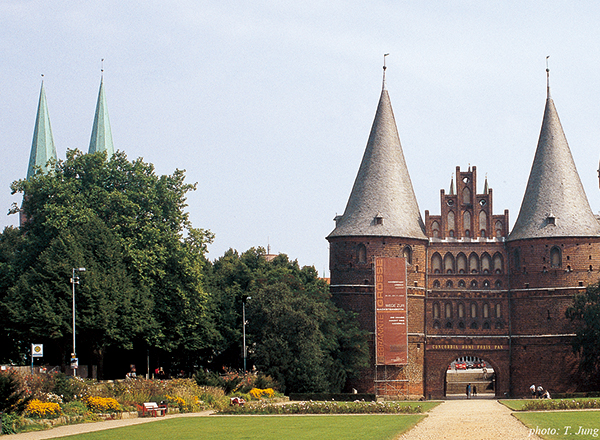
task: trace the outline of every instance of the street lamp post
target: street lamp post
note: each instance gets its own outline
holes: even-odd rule
[[[243,315],[243,370],[245,374],[247,370],[247,358],[246,337],[246,330],[245,332],[247,321],[246,323],[245,312],[245,305],[247,300],[251,299],[251,297],[246,295],[242,295]]]
[[[77,367],[78,367],[76,359],[77,359],[76,350],[76,322],[75,289],[75,285],[79,283],[79,276],[74,275],[77,272],[85,272],[86,269],[83,267],[78,268],[73,268],[71,281],[72,287],[72,321],[73,335],[72,333],[73,341],[73,350],[71,356],[71,361],[73,369],[73,376],[77,376]]]

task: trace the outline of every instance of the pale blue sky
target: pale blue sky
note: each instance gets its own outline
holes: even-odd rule
[[[303,265],[313,265],[322,273],[328,274],[328,246],[325,237],[332,231],[334,214],[343,212],[362,157],[380,93],[382,56],[389,52],[387,82],[404,152],[421,212],[439,213],[439,189],[447,188],[456,166],[477,165],[480,191],[486,174],[494,191],[494,214],[509,208],[511,223],[516,219],[537,142],[545,100],[545,56],[550,55],[552,94],[593,211],[600,211],[597,171],[599,155],[600,122],[600,4],[594,1],[418,1],[252,1],[73,1],[1,0],[0,7],[0,141],[1,147],[0,214],[19,198],[10,196],[9,183],[26,175],[42,73],[58,156],[64,158],[67,147],[87,151],[100,78],[101,58],[105,58],[105,84],[115,148],[155,164],[161,175],[185,168],[189,182],[198,182],[198,190],[188,196],[189,212],[194,226],[212,230],[217,235],[208,257],[217,258],[230,247],[241,251],[270,242],[272,251],[285,253]],[[0,215],[0,226],[18,223],[17,217]]]

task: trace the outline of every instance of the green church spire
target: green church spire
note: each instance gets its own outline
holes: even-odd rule
[[[94,153],[100,151],[106,151],[108,160],[114,153],[114,149],[112,135],[108,113],[104,89],[103,78],[102,76],[98,97],[90,143],[88,153]]]
[[[49,170],[48,161],[57,159],[56,151],[53,139],[47,105],[43,81],[42,82],[40,92],[39,101],[30,156],[29,164],[27,174],[27,179],[34,175],[36,167],[40,167],[45,173]]]

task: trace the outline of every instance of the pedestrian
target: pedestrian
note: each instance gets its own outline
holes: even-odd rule
[[[477,396],[477,389],[475,385],[474,384],[472,388],[473,392],[474,393],[472,393],[474,397]]]
[[[531,397],[533,399],[537,398],[536,397],[536,387],[533,383],[530,387]]]
[[[466,393],[467,399],[469,399],[471,394],[471,384],[469,383],[466,387]]]
[[[542,386],[540,384],[537,388],[537,398],[540,399],[541,399],[544,393],[544,390]]]
[[[483,380],[486,380],[487,378],[487,369],[485,365],[482,368],[483,376]]]

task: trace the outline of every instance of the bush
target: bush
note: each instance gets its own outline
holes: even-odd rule
[[[274,390],[272,388],[262,389],[256,388],[254,388],[250,390],[248,394],[255,400],[259,400],[263,398],[273,398],[275,394]]]
[[[355,400],[364,401],[376,401],[376,395],[367,393],[354,394],[350,393],[290,393],[289,398],[293,401],[357,401]]]
[[[410,404],[395,402],[302,402],[290,404],[282,405],[277,405],[262,403],[247,404],[246,406],[229,406],[216,411],[220,414],[247,414],[260,415],[283,414],[289,415],[294,414],[415,414],[423,412],[423,406],[416,404]]]
[[[22,413],[30,399],[22,389],[20,381],[17,373],[11,372],[4,373],[0,373],[0,413]]]
[[[74,416],[84,416],[88,412],[88,408],[83,402],[79,401],[72,401],[62,405],[63,414],[67,415]]]

